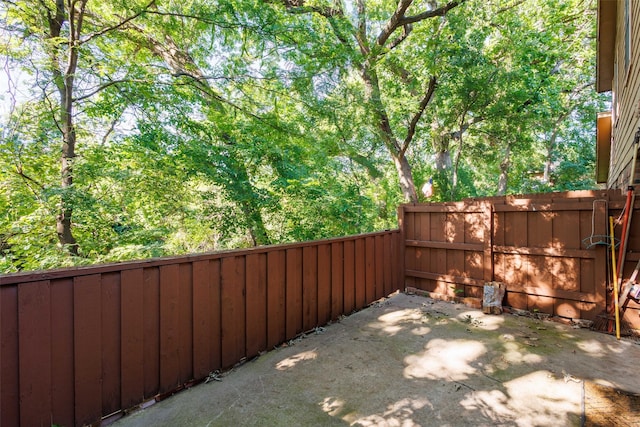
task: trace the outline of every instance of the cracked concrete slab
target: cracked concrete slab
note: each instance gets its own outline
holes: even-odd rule
[[[510,314],[486,315],[480,310],[414,295],[397,294],[291,343],[281,347],[220,376],[219,380],[201,384],[117,420],[113,425],[119,427],[150,426],[455,426],[577,426],[585,424],[585,382],[640,394],[637,371],[640,358],[640,344],[627,338],[619,341],[611,336],[559,323]],[[631,413],[630,420],[640,415]]]

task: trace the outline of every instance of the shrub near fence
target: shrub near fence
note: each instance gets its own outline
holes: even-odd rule
[[[31,426],[99,424],[102,418],[206,378],[210,372],[231,367],[302,333],[358,309],[403,287],[400,254],[400,233],[396,230],[337,239],[210,254],[25,274],[0,276],[0,426]]]
[[[591,320],[604,311],[607,303],[608,265],[608,246],[591,243],[606,243],[608,215],[619,217],[626,198],[618,191],[581,191],[574,192],[487,198],[454,203],[439,203],[401,206],[399,210],[400,223],[405,242],[404,253],[406,286],[430,293],[433,297],[468,298],[480,304],[484,283],[494,280],[505,283],[507,291],[504,304],[516,308],[569,318]],[[640,256],[640,205],[636,204],[632,221],[628,250],[623,277],[629,278]],[[638,305],[631,301],[625,318],[633,327],[640,328]],[[616,231],[618,239],[621,231],[619,226]]]

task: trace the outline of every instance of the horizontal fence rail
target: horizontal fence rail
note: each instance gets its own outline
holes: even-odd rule
[[[76,426],[99,423],[105,417],[202,380],[215,370],[226,369],[341,316],[363,308],[374,301],[404,287],[401,266],[400,232],[394,230],[343,238],[208,254],[23,274],[0,276],[0,426]]]
[[[575,319],[592,319],[606,310],[608,277],[607,218],[611,215],[618,218],[626,201],[619,191],[581,191],[573,192],[474,199],[462,202],[404,205],[399,208],[400,226],[404,241],[405,280],[407,287],[430,293],[437,297],[469,299],[481,303],[484,284],[491,281],[503,282],[506,286],[505,305],[520,309]],[[623,278],[630,276],[640,256],[640,204],[635,205]],[[640,327],[637,304],[630,302],[625,319],[636,328]],[[621,231],[619,226],[616,231],[618,239]]]

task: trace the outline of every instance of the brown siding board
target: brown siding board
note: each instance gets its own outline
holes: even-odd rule
[[[355,308],[355,245],[354,241],[345,241],[343,249],[344,271],[344,278],[343,282],[344,288],[344,313],[347,314],[352,312]]]
[[[121,402],[121,385],[120,381],[121,363],[120,357],[121,353],[120,344],[121,340],[120,309],[120,272],[104,273],[101,278],[101,323],[102,329],[101,333],[102,341],[102,414],[109,414],[119,410]]]
[[[101,334],[95,331],[101,331],[101,309],[100,296],[101,274],[87,275],[74,278],[74,342],[75,400],[76,424],[81,425],[93,423],[100,419],[102,415],[101,377],[102,371],[102,340]]]
[[[331,293],[332,297],[331,302],[331,320],[337,320],[344,312],[344,253],[343,251],[345,242],[335,242],[331,244]]]
[[[143,350],[144,364],[143,368],[144,374],[144,394],[145,398],[149,398],[157,394],[160,388],[160,280],[159,267],[152,267],[143,269]]]
[[[246,348],[247,358],[251,358],[258,355],[260,351],[266,350],[267,344],[267,300],[266,277],[266,254],[249,254],[246,258]]]
[[[286,312],[286,341],[294,338],[299,334],[303,332],[302,305],[302,248],[294,248],[286,251],[286,304],[285,308]]]
[[[303,331],[308,331],[317,326],[318,308],[318,289],[317,276],[318,272],[317,259],[317,248],[314,246],[308,246],[303,248],[302,256],[303,266],[302,294],[303,324]]]
[[[246,356],[245,338],[246,330],[245,318],[246,320],[245,305],[245,257],[227,257],[222,259],[221,264],[221,297],[222,321],[221,325],[222,335],[222,368],[229,368]]]
[[[331,264],[331,246],[328,244],[322,244],[317,247],[318,255],[318,324],[323,325],[327,323],[331,320],[331,313],[332,309],[331,304],[331,279],[332,275]]]
[[[74,425],[74,362],[73,355],[74,351],[73,328],[73,280],[68,278],[51,281],[51,324],[52,404],[52,422],[57,425],[68,426]],[[1,421],[0,425],[4,425]]]
[[[50,281],[40,281],[22,284],[18,290],[19,365],[15,367],[19,370],[20,392],[20,425],[28,426],[49,425],[51,420],[51,404],[52,400],[51,391],[51,331],[50,326],[51,314]]]
[[[129,408],[144,400],[144,335],[143,322],[144,286],[144,269],[124,270],[121,277],[121,321],[120,325],[121,341],[121,371],[120,375],[121,387],[121,408]]]
[[[358,310],[362,309],[366,303],[366,296],[365,292],[366,286],[366,279],[365,275],[366,271],[366,257],[365,240],[361,238],[355,239],[355,309]]]
[[[20,425],[19,414],[19,379],[17,367],[19,363],[18,322],[18,285],[11,285],[9,286],[0,286],[0,408],[0,423],[4,426],[16,426]]]
[[[178,311],[178,317],[179,321],[178,328],[178,352],[179,374],[178,381],[179,385],[184,383],[194,378],[193,373],[193,285],[192,262],[179,264]]]
[[[160,392],[165,393],[171,391],[179,385],[180,370],[179,357],[179,264],[160,266]]]
[[[285,341],[285,324],[286,320],[285,301],[285,252],[283,249],[267,253],[267,298],[268,302],[267,309],[267,342],[269,350],[277,345]]]

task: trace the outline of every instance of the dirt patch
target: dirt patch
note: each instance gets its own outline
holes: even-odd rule
[[[627,427],[640,426],[640,395],[628,392],[611,387],[597,384],[590,381],[584,381],[584,408],[585,426],[596,427],[614,426]]]

